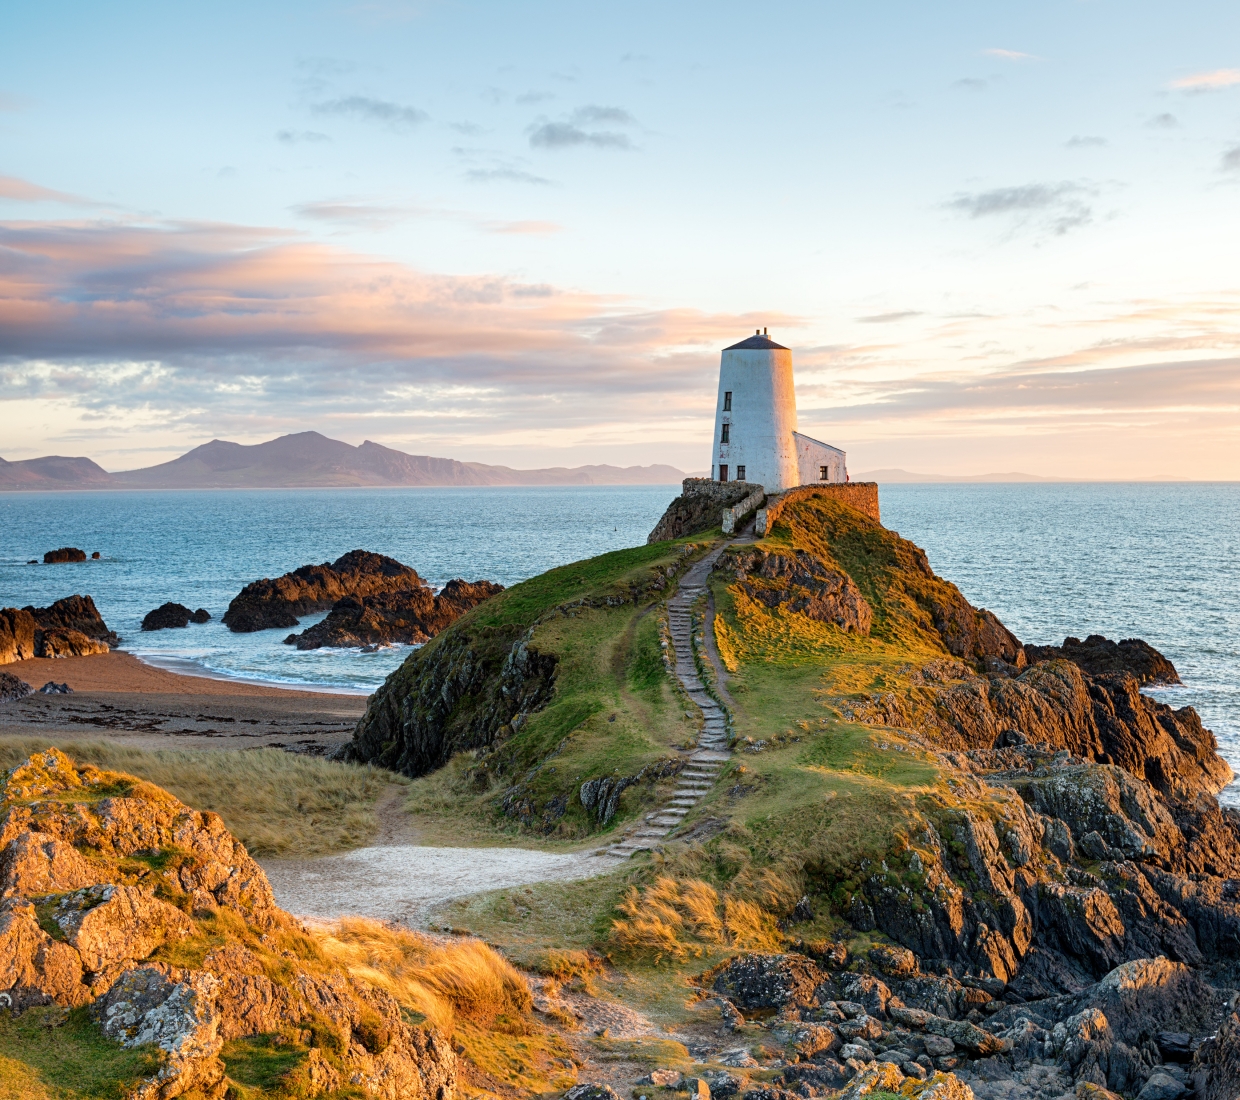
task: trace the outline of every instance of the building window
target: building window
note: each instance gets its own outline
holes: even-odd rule
[[[730,424],[725,422],[722,426],[721,444],[728,444],[730,435]]]
[[[825,481],[830,480],[830,467],[825,465],[820,467],[820,479]]]
[[[738,481],[745,481],[746,477],[746,469],[745,465],[737,465],[736,475]]]
[[[725,464],[721,464],[719,467],[719,481],[724,482],[728,481],[728,473],[729,467]]]
[[[731,411],[732,403],[732,391],[725,391],[724,398],[723,411]]]

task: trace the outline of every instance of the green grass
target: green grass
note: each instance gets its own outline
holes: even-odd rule
[[[137,1082],[155,1072],[158,1067],[157,1053],[151,1048],[127,1049],[105,1038],[85,1008],[66,1013],[60,1007],[33,1008],[16,1017],[0,1011],[0,1099],[11,1100],[121,1100]]]
[[[235,752],[144,750],[102,741],[84,741],[56,745],[76,761],[130,774],[158,785],[194,809],[215,811],[253,855],[314,855],[353,848],[367,843],[376,833],[373,805],[388,784],[405,781],[379,768],[351,766],[270,749]],[[40,739],[0,737],[0,768],[9,769],[52,743]],[[78,792],[69,792],[75,802],[83,799]]]
[[[221,1055],[230,1081],[248,1088],[266,1091],[280,1090],[284,1077],[304,1061],[308,1050],[300,1044],[288,1042],[282,1035],[265,1034],[231,1040],[225,1043]]]

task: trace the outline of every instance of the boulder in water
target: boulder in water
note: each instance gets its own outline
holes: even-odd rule
[[[87,558],[86,553],[78,548],[70,547],[64,547],[59,549],[46,552],[43,558],[43,564],[78,562],[84,562]]]
[[[299,625],[298,616],[329,609],[338,601],[347,596],[363,597],[377,593],[421,589],[427,587],[415,570],[391,558],[361,550],[353,550],[331,563],[303,566],[278,578],[255,581],[248,585],[231,602],[221,621],[234,632],[250,632],[276,627],[291,627]]]
[[[437,596],[427,587],[372,594],[362,597],[346,596],[335,604],[326,619],[300,634],[290,635],[284,642],[303,650],[325,647],[376,647],[382,645],[424,643],[477,604],[503,590],[501,586],[488,581],[468,582],[454,578]]]
[[[158,608],[151,611],[144,617],[141,627],[142,631],[153,631],[171,628],[186,628],[190,622],[203,623],[209,621],[210,615],[204,608],[193,611],[183,605],[173,602],[166,602]]]

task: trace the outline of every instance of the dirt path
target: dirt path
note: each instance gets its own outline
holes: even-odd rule
[[[327,921],[355,914],[425,928],[431,909],[446,902],[480,892],[539,882],[581,879],[615,870],[615,861],[589,853],[558,854],[519,848],[458,848],[397,844],[372,846],[310,860],[259,860],[270,881],[279,906],[299,916]]]

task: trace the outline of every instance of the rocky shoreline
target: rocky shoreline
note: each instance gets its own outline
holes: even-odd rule
[[[0,665],[36,657],[55,658],[86,656],[107,652],[122,639],[107,627],[90,596],[73,595],[57,601],[45,608],[33,607],[0,609]]]

